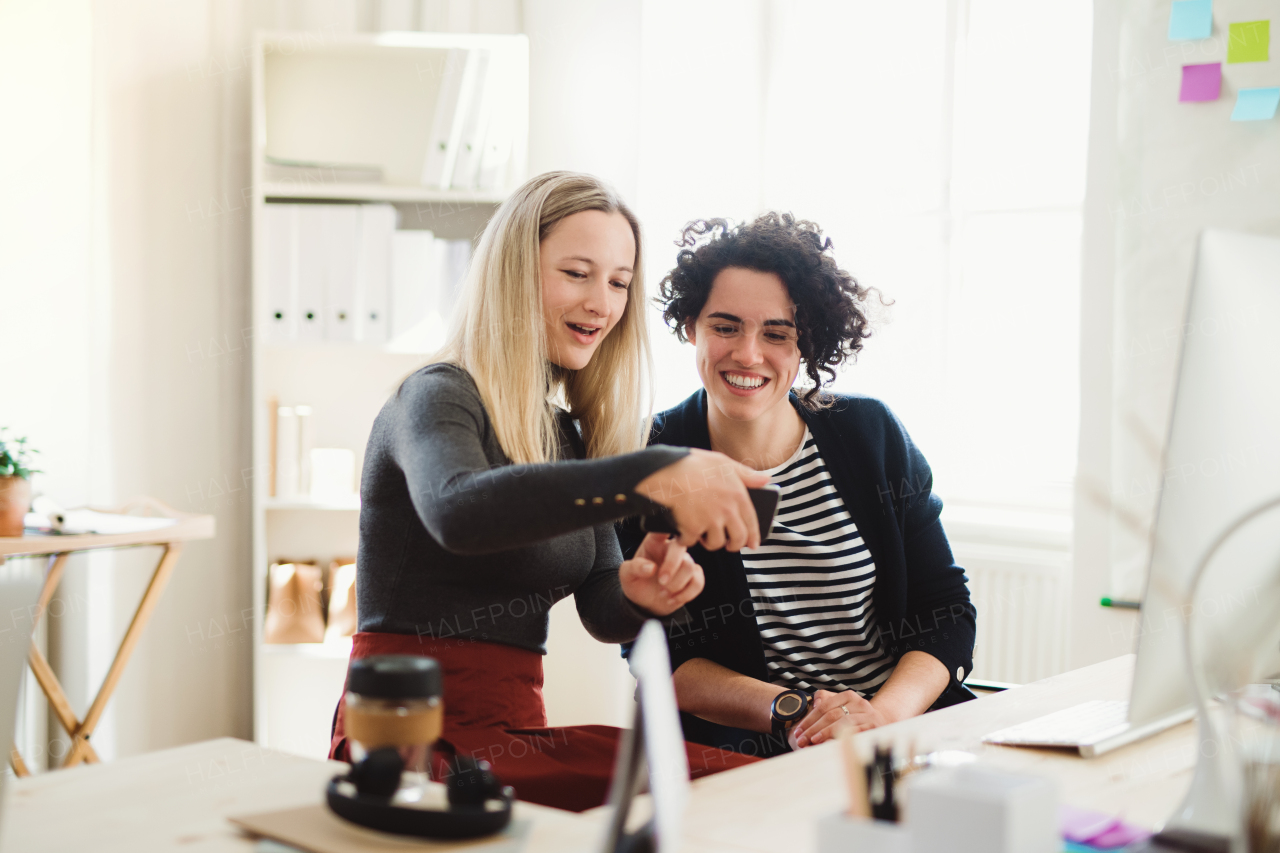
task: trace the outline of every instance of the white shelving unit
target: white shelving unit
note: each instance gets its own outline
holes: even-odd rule
[[[355,183],[330,183],[298,181],[272,181],[263,183],[263,192],[267,199],[295,199],[406,203],[432,203],[465,205],[486,204],[499,204],[506,195],[485,191],[459,191],[434,189],[427,187]]]
[[[429,230],[446,239],[475,238],[509,190],[523,180],[527,117],[528,46],[525,36],[418,33],[336,36],[326,33],[266,33],[255,39],[252,86],[253,316],[261,319],[267,310],[264,206],[280,202],[391,203],[398,209],[399,228]],[[275,558],[315,559],[323,566],[335,558],[357,553],[359,499],[322,502],[269,496],[269,476],[256,476],[253,501],[254,687],[254,739],[266,746],[320,758],[327,753],[330,721],[345,675],[351,641],[273,646],[262,643],[268,567]],[[267,343],[263,334],[254,334],[252,375],[254,471],[270,471],[268,400],[311,406],[316,447],[347,447],[356,452],[358,472],[372,422],[401,379],[423,364],[423,354],[392,352],[376,345],[336,342],[293,344]],[[513,73],[522,75],[522,98],[512,105],[517,131],[506,187],[481,190],[444,190],[418,185],[446,57],[459,48],[480,48],[503,55]],[[265,180],[267,156],[298,161],[371,165],[381,168],[385,183],[344,183],[334,180]]]

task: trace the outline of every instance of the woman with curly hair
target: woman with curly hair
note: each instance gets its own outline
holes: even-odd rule
[[[780,506],[772,531],[763,544],[734,553],[694,547],[689,552],[704,570],[705,588],[687,607],[694,619],[668,629],[676,691],[687,740],[756,755],[769,755],[826,741],[843,724],[868,729],[974,697],[962,684],[971,667],[976,620],[963,570],[956,565],[939,519],[941,501],[933,494],[930,467],[893,414],[877,399],[823,392],[840,365],[856,356],[870,332],[866,306],[875,294],[838,266],[818,225],[774,212],[736,227],[720,219],[693,222],[684,229],[677,265],[661,283],[665,319],[680,339],[694,344],[703,389],[655,418],[650,443],[714,450],[763,473],[780,489]],[[633,522],[619,526],[624,554],[637,547],[643,536]],[[792,389],[803,367],[808,387]]]

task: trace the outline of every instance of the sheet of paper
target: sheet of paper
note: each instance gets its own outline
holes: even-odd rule
[[[1280,104],[1280,86],[1239,90],[1237,100],[1231,116],[1231,121],[1252,121],[1273,119]]]
[[[94,533],[103,534],[118,534],[150,531],[172,526],[177,523],[177,519],[170,518],[134,516],[86,509],[71,509],[64,513],[63,533],[72,534]]]
[[[1269,60],[1269,20],[1235,23],[1229,25],[1228,55],[1227,63],[1263,62]]]
[[[440,851],[466,851],[470,853],[517,853],[523,846],[532,824],[529,819],[516,819],[500,834],[483,838],[459,841],[432,840],[379,832],[352,824],[336,816],[325,806],[317,804],[299,808],[230,817],[230,821],[256,835],[266,837],[312,853],[436,853]]]
[[[1202,102],[1219,100],[1221,86],[1221,63],[1183,65],[1179,102]]]
[[[1169,40],[1189,40],[1210,38],[1212,30],[1212,0],[1176,0],[1172,2],[1168,34]]]

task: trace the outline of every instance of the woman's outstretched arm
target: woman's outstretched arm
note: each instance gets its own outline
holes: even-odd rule
[[[646,511],[653,505],[633,491],[637,484],[654,472],[684,458],[688,450],[662,446],[605,459],[491,467],[483,448],[490,427],[480,397],[469,377],[459,369],[441,367],[418,372],[403,383],[393,408],[385,410],[376,429],[383,432],[394,459],[403,474],[416,514],[434,539],[449,551],[461,554],[491,553],[536,543],[565,533]]]
[[[434,539],[454,554],[479,554],[503,551],[655,509],[655,503],[670,508],[680,528],[682,545],[703,539],[733,549],[758,543],[758,530],[746,487],[762,485],[768,479],[719,454],[661,445],[609,458],[491,467],[484,450],[491,428],[479,394],[467,373],[457,368],[440,364],[415,373],[402,384],[394,404],[380,415],[371,441],[386,441],[407,485],[416,514]]]

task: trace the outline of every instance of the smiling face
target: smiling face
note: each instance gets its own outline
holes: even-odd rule
[[[586,366],[602,341],[625,313],[636,257],[636,240],[628,220],[621,213],[586,210],[566,217],[554,226],[540,244],[540,261],[543,313],[550,361],[566,369],[579,370]]]
[[[799,371],[800,362],[794,305],[780,277],[776,274],[729,266],[716,276],[709,296],[699,316],[686,330],[686,337],[696,345],[698,371],[708,394],[709,403],[723,416],[736,421],[749,421],[780,410],[778,406],[791,410],[786,396]]]

